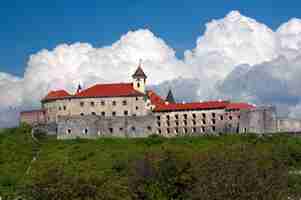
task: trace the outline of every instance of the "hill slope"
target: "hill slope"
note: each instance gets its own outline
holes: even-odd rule
[[[97,140],[81,140],[59,141],[52,138],[40,137],[38,144],[31,137],[29,127],[23,126],[19,128],[5,130],[0,136],[0,197],[22,195],[36,199],[49,199],[55,195],[61,194],[60,199],[70,199],[70,195],[75,199],[82,197],[93,199],[140,199],[144,197],[148,199],[198,199],[199,194],[205,195],[206,191],[211,192],[207,198],[202,195],[203,199],[224,199],[229,198],[230,193],[226,193],[232,188],[239,194],[243,188],[245,194],[270,199],[283,196],[288,183],[290,194],[300,195],[301,185],[301,177],[295,174],[291,174],[287,183],[288,171],[301,169],[301,139],[282,136],[276,136],[269,138],[258,138],[254,136],[192,137],[167,139],[158,137],[139,139],[121,139],[105,138]],[[259,183],[264,184],[271,194],[267,196],[266,192]],[[254,194],[254,190],[263,190]],[[216,184],[218,188],[213,187],[212,183]],[[240,196],[240,198],[247,198],[247,196]],[[207,184],[206,188],[200,187]],[[222,194],[217,194],[217,189]]]

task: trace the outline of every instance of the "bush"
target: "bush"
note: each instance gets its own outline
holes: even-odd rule
[[[220,149],[204,153],[195,153],[192,157],[191,155],[181,156],[174,152],[166,151],[161,154],[146,154],[144,158],[135,162],[133,167],[133,171],[130,177],[129,186],[133,199],[172,199],[176,200],[189,199],[200,199],[204,200],[209,199],[221,200],[228,199],[250,199],[281,200],[287,197],[287,167],[279,160],[274,160],[271,155],[255,151],[253,146],[249,145]]]

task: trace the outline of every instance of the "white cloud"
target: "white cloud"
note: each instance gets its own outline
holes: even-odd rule
[[[254,65],[277,57],[277,39],[273,31],[265,25],[256,21],[253,19],[243,16],[237,11],[231,11],[225,18],[212,21],[206,24],[206,30],[204,34],[197,39],[196,48],[191,51],[185,51],[185,61],[190,64],[194,65],[194,69],[203,73],[212,78],[217,80],[222,79],[238,65],[245,64]]]
[[[130,81],[130,75],[138,65],[139,59],[143,59],[143,68],[149,76],[149,84],[159,91],[164,93],[168,87],[172,87],[176,96],[181,100],[196,100],[222,96],[226,98],[243,99],[259,103],[273,102],[286,108],[295,106],[300,99],[299,89],[301,85],[298,75],[301,71],[301,20],[293,19],[281,25],[275,32],[265,25],[241,14],[237,11],[232,11],[225,18],[214,20],[206,24],[205,33],[198,38],[194,49],[186,51],[183,60],[177,59],[174,50],[161,39],[148,30],[143,29],[135,31],[131,31],[124,35],[112,45],[98,48],[87,43],[61,44],[52,50],[42,50],[30,56],[23,78],[16,77],[0,72],[0,90],[1,94],[0,99],[0,125],[1,123],[1,111],[8,111],[10,107],[26,108],[39,106],[39,101],[49,90],[65,88],[71,92],[75,91],[79,82],[86,87],[97,82],[121,82]]]

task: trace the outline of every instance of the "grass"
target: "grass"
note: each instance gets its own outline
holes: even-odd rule
[[[88,140],[80,139],[64,141],[49,137],[46,137],[40,140],[40,144],[36,144],[32,139],[30,135],[30,128],[26,126],[22,126],[18,128],[4,130],[0,137],[0,196],[12,196],[18,193],[18,188],[31,181],[33,177],[37,174],[45,172],[50,166],[61,166],[67,174],[73,175],[96,176],[104,174],[113,174],[114,170],[126,167],[132,161],[143,157],[146,153],[153,152],[159,152],[171,150],[180,156],[184,157],[194,152],[210,152],[211,149],[222,149],[222,147],[246,144],[253,145],[259,152],[273,152],[276,158],[286,162],[290,170],[301,170],[301,138],[292,138],[278,135],[271,137],[240,136],[234,135],[222,136],[216,137],[212,136],[202,137],[180,137],[167,139],[158,137],[130,139],[122,138],[103,138],[95,140]],[[295,175],[290,177],[290,186],[294,191],[301,189],[301,176]],[[39,153],[36,161],[32,163],[32,158],[38,151]],[[26,174],[29,166],[31,166],[31,170]]]

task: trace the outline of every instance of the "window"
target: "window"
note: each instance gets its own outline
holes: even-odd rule
[[[202,124],[206,124],[206,120],[203,119],[202,122]]]
[[[83,130],[83,133],[86,135],[88,135],[88,129],[87,128]]]
[[[188,129],[186,128],[184,128],[184,133],[187,133],[188,131]]]
[[[205,118],[206,118],[206,114],[204,113],[202,113],[202,117]]]
[[[167,122],[167,126],[170,126],[170,122],[168,120]]]
[[[212,119],[212,124],[215,124],[216,122],[216,120],[214,119]]]
[[[157,122],[158,127],[162,126],[161,125],[161,123],[159,122]]]
[[[223,120],[223,115],[221,115],[220,118],[220,120]]]
[[[179,122],[178,121],[175,122],[177,127],[178,125],[179,127]]]
[[[192,132],[195,133],[196,132],[196,128],[194,127],[193,126]]]
[[[61,107],[59,107],[59,110],[61,110]]]
[[[90,102],[90,104],[93,108],[95,106],[95,102]]]
[[[63,106],[63,110],[66,110],[66,106]]]
[[[167,120],[170,120],[170,116],[168,115],[166,116]]]
[[[140,107],[136,106],[136,110],[140,109],[138,108]]]
[[[131,115],[134,116],[136,116],[136,114]]]
[[[126,116],[128,116],[128,111],[126,109],[124,112],[125,117]]]
[[[184,119],[187,119],[187,114],[184,114]]]
[[[124,106],[127,105],[127,101],[125,99],[122,103]]]
[[[80,113],[81,116],[84,116],[84,113]]]
[[[104,116],[105,116],[105,112],[101,112],[101,115]]]
[[[205,130],[205,127],[203,126],[202,125],[201,130],[204,134]]]
[[[183,122],[186,127],[187,125],[187,121],[185,119]]]
[[[160,120],[160,116],[157,116],[157,120]]]
[[[136,101],[140,100],[138,99],[140,98],[136,97]]]
[[[132,128],[131,126],[131,130],[134,131],[137,129],[133,126]]]
[[[170,130],[171,129],[167,128],[167,133],[170,134]]]
[[[112,116],[116,116],[116,112],[114,112],[116,111],[112,112]]]
[[[96,113],[94,112],[90,113],[93,115],[96,115]]]
[[[114,106],[116,106],[116,101],[113,101],[112,104]]]
[[[229,116],[229,120],[232,120],[234,118],[231,116]]]
[[[104,106],[105,105],[105,101],[101,101],[101,105]]]
[[[80,102],[80,106],[83,107],[84,107],[84,102]]]
[[[147,129],[149,131],[153,130],[152,129],[151,126],[148,126]]]
[[[109,128],[109,131],[112,135],[113,131],[113,128]]]
[[[177,113],[175,116],[176,121],[177,120],[178,120],[179,117]]]
[[[215,118],[216,117],[216,113],[212,113],[212,117]]]
[[[193,113],[192,116],[194,118],[196,118],[196,114]]]
[[[244,133],[248,132],[247,131],[247,128],[244,128]]]
[[[238,115],[238,119],[240,119],[240,115]]]
[[[215,132],[216,131],[216,127],[214,126],[212,126],[212,131]]]
[[[160,128],[159,130],[158,128],[157,133],[160,134],[162,133]]]
[[[140,83],[138,81],[137,86],[139,89],[140,87]]]
[[[124,131],[123,130],[122,126],[121,128],[119,128],[120,131]]]
[[[72,133],[71,129],[69,129],[71,128],[67,129],[67,133],[68,135]]]
[[[180,131],[179,130],[178,128],[175,128],[175,132],[176,134]]]

